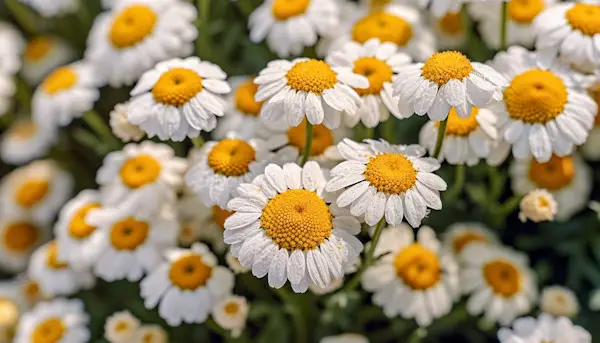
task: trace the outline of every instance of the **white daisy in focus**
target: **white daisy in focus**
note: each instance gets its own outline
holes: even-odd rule
[[[350,67],[334,67],[324,61],[312,59],[300,58],[292,61],[278,60],[269,62],[266,68],[260,71],[259,76],[253,81],[260,86],[255,96],[255,101],[265,101],[261,110],[261,117],[275,125],[279,123],[292,127],[298,126],[305,117],[312,124],[322,124],[331,129],[338,128],[342,111],[351,116],[355,116],[362,102],[359,96],[353,88],[366,88],[370,85],[366,77],[354,73]]]
[[[245,327],[250,307],[245,297],[233,295],[230,295],[223,299],[215,305],[212,311],[212,316],[216,323],[223,328],[231,331],[232,338],[239,337]]]
[[[205,61],[201,61],[198,57],[190,57],[186,59],[174,59],[158,63],[154,68],[144,73],[135,87],[131,92],[132,98],[128,104],[127,118],[132,124],[136,125],[151,137],[157,136],[162,140],[183,141],[186,137],[193,138],[198,137],[201,131],[211,131],[216,127],[217,121],[216,117],[224,115],[227,104],[220,96],[228,93],[232,90],[226,80],[226,75],[219,66]]]
[[[49,239],[51,234],[49,227],[41,222],[37,222],[25,215],[13,216],[0,217],[0,252],[0,269],[10,272],[18,272],[24,270],[28,263],[31,254],[35,248]]]
[[[552,221],[557,213],[557,208],[558,206],[552,194],[544,189],[535,189],[526,194],[522,199],[519,206],[520,207],[520,211],[518,215],[519,219],[523,222],[530,220],[534,222],[548,221]]]
[[[349,333],[339,335],[323,337],[320,341],[320,343],[369,343],[369,341],[366,337],[359,334]]]
[[[125,85],[131,85],[139,79],[143,73],[154,67],[158,62],[177,57],[187,57],[193,52],[193,43],[197,36],[197,30],[193,22],[197,19],[197,12],[195,6],[185,1],[177,0],[123,0],[117,2],[112,9],[97,16],[89,34],[85,54],[86,59],[91,61],[98,69],[102,71],[110,85],[115,88]]]
[[[131,343],[169,343],[169,338],[167,332],[159,325],[154,324],[152,325],[142,325],[137,331]]]
[[[259,118],[260,113],[263,103],[255,101],[255,96],[258,89],[258,85],[254,83],[254,77],[245,76],[241,77],[230,77],[229,82],[233,89],[227,100],[228,107],[225,113],[219,121],[216,128],[213,132],[213,137],[217,139],[224,139],[230,131],[235,131],[241,138],[248,139],[255,137],[256,131],[261,128],[262,124]]]
[[[29,119],[22,119],[14,122],[5,132],[0,139],[0,156],[2,160],[7,163],[20,165],[42,157],[48,153],[51,147],[58,140],[58,133],[55,127],[40,127],[33,121]]]
[[[526,342],[538,342],[583,343],[592,343],[592,335],[582,327],[574,325],[571,320],[565,317],[553,317],[548,314],[542,313],[537,318],[529,317],[518,318],[512,322],[513,329],[507,328],[500,328],[498,332],[498,338],[501,343]]]
[[[596,85],[596,87],[591,90],[591,94],[595,101],[598,107],[598,112],[595,117],[594,126],[590,132],[586,141],[581,147],[581,153],[587,160],[594,161],[600,161],[600,85]]]
[[[68,65],[60,67],[52,71],[37,88],[33,95],[32,102],[32,118],[39,125],[44,127],[55,126],[65,126],[71,123],[73,119],[81,117],[86,112],[92,109],[94,104],[100,96],[99,88],[102,84],[102,74],[97,73],[93,67],[87,62],[79,61]]]
[[[465,45],[467,41],[467,30],[471,30],[471,28],[466,29],[462,17],[461,12],[448,12],[439,18],[432,15],[430,21],[437,38],[438,44],[441,49],[459,49]],[[471,6],[475,4],[474,2]]]
[[[568,219],[576,213],[586,208],[592,188],[593,177],[591,168],[577,155],[561,157],[553,155],[547,163],[540,163],[533,159],[515,160],[509,168],[509,172],[511,180],[511,188],[516,195],[525,195],[538,188],[545,189],[552,194],[557,206],[556,219],[563,221]],[[552,202],[547,200],[540,204],[552,210]]]
[[[374,226],[384,218],[389,225],[399,225],[404,217],[412,227],[419,227],[421,222],[428,212],[428,208],[440,210],[442,206],[439,191],[446,191],[447,185],[443,179],[433,173],[440,168],[440,163],[433,158],[422,157],[425,152],[423,148],[417,145],[392,145],[384,141],[367,140],[363,143],[358,143],[346,138],[338,146],[339,151],[346,160],[331,170],[331,178],[325,189],[330,192],[344,191],[337,199],[337,205],[341,207],[349,207],[350,213],[354,216],[364,218],[367,225]]]
[[[481,244],[471,244],[465,248],[461,256],[461,266],[460,279],[462,293],[469,296],[467,303],[467,310],[469,314],[475,316],[483,314],[486,319],[493,322],[498,322],[502,325],[508,325],[517,317],[529,312],[537,300],[537,286],[535,282],[535,275],[528,265],[528,261],[525,255],[504,247]]]
[[[122,142],[139,141],[144,137],[144,132],[137,126],[131,123],[127,118],[127,114],[129,110],[129,103],[123,103],[121,104],[117,104],[114,108],[110,113],[109,124],[112,130],[113,134],[119,138]]]
[[[316,44],[319,36],[328,36],[339,24],[339,11],[337,2],[333,0],[302,0],[298,1],[276,0],[265,0],[263,4],[254,10],[249,18],[248,24],[250,32],[250,40],[254,43],[259,43],[266,39],[268,47],[282,58],[299,55],[304,51],[304,47],[309,47]]]
[[[459,258],[463,252],[465,248],[474,243],[491,245],[495,245],[499,244],[499,240],[496,234],[482,224],[478,223],[457,223],[448,227],[443,236],[443,245],[442,247],[445,252],[450,253]]]
[[[363,249],[362,243],[354,236],[360,232],[360,223],[346,211],[335,206],[328,205],[332,200],[324,190],[327,179],[317,162],[309,161],[302,167],[292,163],[285,164],[282,168],[274,164],[267,165],[265,173],[256,177],[253,182],[240,185],[238,189],[239,196],[231,200],[228,205],[229,210],[237,211],[225,221],[224,242],[231,245],[231,252],[244,267],[251,268],[254,276],[261,278],[268,275],[269,287],[280,288],[289,280],[295,293],[305,293],[311,282],[323,288],[333,280],[342,278],[345,265],[353,262]]]
[[[32,8],[44,17],[48,18],[60,16],[67,14],[76,12],[79,8],[81,0],[55,0],[51,1],[43,0],[17,0],[26,4]]]
[[[4,115],[10,108],[13,100],[12,98],[16,91],[16,88],[13,77],[11,76],[0,74],[0,117]]]
[[[597,107],[594,101],[584,90],[586,79],[581,75],[574,72],[564,65],[556,64],[547,69],[539,67],[538,54],[514,45],[505,52],[499,52],[489,64],[509,80],[509,85],[503,91],[503,101],[492,104],[488,107],[497,117],[502,138],[512,145],[512,153],[516,159],[524,159],[531,155],[541,162],[547,162],[553,153],[562,156],[570,154],[574,146],[583,144],[592,128]]]
[[[24,79],[30,84],[35,85],[42,81],[49,73],[60,66],[65,64],[71,61],[75,58],[76,54],[69,44],[61,38],[54,36],[39,35],[29,39],[25,47],[23,59],[23,67],[21,73]]]
[[[238,259],[231,254],[231,252],[227,252],[226,256],[225,254],[225,259],[228,266],[235,274],[242,274],[247,272],[251,270],[250,269],[243,266],[241,264]]]
[[[141,325],[140,320],[130,313],[131,312],[125,310],[125,311],[116,312],[107,318],[104,324],[104,338],[110,343],[131,343]]]
[[[394,83],[394,95],[400,97],[398,103],[400,118],[410,117],[414,113],[420,116],[428,114],[430,120],[441,121],[447,118],[451,108],[454,108],[459,117],[464,118],[469,117],[473,107],[483,107],[493,101],[498,101],[502,100],[501,88],[506,85],[506,80],[491,67],[477,62],[472,62],[462,53],[455,51],[444,51],[433,54],[425,63],[417,63],[404,68],[398,74]]]
[[[216,303],[231,293],[234,285],[234,274],[226,268],[218,265],[217,258],[212,253],[207,246],[201,243],[196,243],[189,249],[173,249],[166,252],[167,261],[156,268],[140,284],[141,292],[146,308],[151,309],[158,305],[159,315],[171,326],[179,326],[182,322],[188,324],[205,322],[213,307]]]
[[[177,206],[179,222],[181,223],[181,227],[178,238],[180,244],[187,246],[191,246],[194,242],[199,241],[209,244],[214,252],[221,254],[225,251],[226,246],[223,240],[224,222],[233,212],[222,209],[218,206],[206,207],[201,200],[194,194],[186,192],[178,201]]]
[[[579,313],[580,307],[577,297],[571,289],[560,286],[548,286],[543,289],[540,298],[540,310],[545,313],[555,316],[575,317]]]

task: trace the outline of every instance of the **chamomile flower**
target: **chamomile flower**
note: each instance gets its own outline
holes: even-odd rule
[[[121,104],[117,104],[114,109],[110,113],[110,117],[109,124],[111,128],[114,135],[124,142],[137,141],[141,140],[144,136],[144,132],[137,126],[131,123],[127,118],[127,114],[129,110],[129,103],[123,103]]]
[[[582,89],[583,77],[563,65],[555,64],[547,69],[539,67],[538,55],[521,47],[513,46],[506,52],[499,52],[490,65],[509,80],[509,84],[503,91],[503,101],[490,105],[489,109],[497,116],[501,134],[506,141],[512,144],[512,153],[516,159],[524,159],[531,155],[541,162],[547,162],[553,153],[562,156],[570,154],[574,146],[583,144],[592,128],[597,106],[591,97]]]
[[[51,72],[37,88],[32,99],[32,118],[39,125],[44,127],[55,126],[65,126],[71,123],[73,119],[81,117],[85,112],[91,110],[95,102],[100,96],[99,88],[103,83],[102,78],[88,62],[79,61],[56,69]]]
[[[364,336],[358,334],[350,333],[346,333],[340,335],[323,337],[320,341],[320,343],[369,343],[369,340]]]
[[[168,343],[169,341],[168,335],[166,331],[159,325],[142,325],[137,331],[131,343]]]
[[[138,318],[137,318],[128,311],[124,311],[116,312],[106,319],[104,326],[104,336],[109,343],[131,343],[136,335],[141,324]]]
[[[35,36],[29,39],[25,47],[23,59],[23,67],[21,72],[24,79],[31,84],[37,84],[43,80],[52,70],[73,60],[76,55],[68,43],[59,37],[53,36],[39,35],[41,36]]]
[[[10,107],[12,102],[12,98],[15,93],[16,89],[12,76],[0,74],[0,116],[3,116],[8,111]]]
[[[460,257],[466,247],[474,243],[482,244],[495,245],[499,243],[497,236],[489,229],[482,224],[478,223],[457,223],[448,227],[443,236],[443,245],[442,247],[444,251],[452,254],[457,257]]]
[[[501,343],[526,342],[539,342],[592,343],[592,337],[588,331],[581,327],[573,324],[570,319],[563,317],[552,317],[551,315],[543,313],[536,318],[528,317],[518,318],[512,322],[513,329],[507,328],[501,328],[498,332],[498,338]]]
[[[261,111],[261,117],[268,121],[275,123],[286,123],[291,127],[297,127],[305,117],[312,124],[322,124],[331,129],[337,128],[340,123],[340,113],[345,112],[351,116],[356,115],[362,100],[353,88],[366,88],[370,85],[366,77],[354,73],[350,67],[333,67],[328,62],[312,59],[300,58],[292,61],[278,60],[269,62],[266,68],[262,70],[254,81],[259,87],[255,97],[255,101],[266,101],[263,105]]]
[[[489,320],[504,325],[508,325],[517,317],[530,311],[537,299],[537,288],[533,272],[527,264],[527,258],[519,253],[504,247],[481,244],[471,244],[465,248],[461,256],[461,270],[460,278],[462,293],[468,295],[467,310],[471,315],[478,315],[483,314]]]
[[[31,254],[36,247],[50,238],[50,230],[45,224],[35,221],[24,215],[19,216],[14,216],[0,217],[0,236],[2,239],[0,242],[0,268],[9,272],[17,272],[26,268]]]
[[[535,222],[548,221],[552,221],[556,215],[558,206],[552,194],[544,189],[535,189],[526,194],[522,199],[519,206],[520,207],[519,218],[522,222],[526,222],[528,220]]]
[[[367,127],[374,127],[388,119],[390,111],[396,116],[400,116],[397,105],[398,99],[392,95],[392,82],[400,70],[411,62],[411,57],[405,53],[399,51],[397,46],[389,42],[381,42],[377,37],[367,41],[362,45],[352,41],[346,43],[328,56],[327,60],[332,67],[349,67],[356,74],[366,77],[369,83],[368,88],[354,88],[362,99],[362,104],[355,115],[344,115],[346,126],[354,127],[360,120]]]
[[[231,253],[232,252],[228,252],[225,256],[226,262],[229,268],[236,274],[242,274],[247,272],[251,270],[241,265],[238,258],[234,257]]]
[[[346,138],[338,146],[339,151],[346,160],[331,170],[331,179],[327,185],[326,190],[330,192],[345,190],[337,199],[337,205],[341,207],[349,207],[353,216],[364,218],[368,225],[375,226],[383,217],[389,225],[399,225],[404,217],[412,227],[419,227],[422,220],[428,212],[428,208],[440,210],[442,206],[439,192],[446,190],[448,184],[440,177],[432,173],[441,167],[435,159],[422,157],[425,149],[417,145],[404,146],[400,145],[392,145],[384,141],[367,140],[363,143],[358,143]]]
[[[80,0],[55,0],[51,1],[41,0],[18,0],[21,2],[26,4],[35,10],[44,17],[54,17],[74,12],[78,10],[80,5]]]
[[[465,45],[467,37],[467,31],[471,28],[465,28],[460,12],[448,12],[440,17],[432,16],[430,20],[432,26],[437,37],[438,44],[441,49],[459,49]]]
[[[459,117],[466,118],[470,116],[473,107],[482,107],[494,100],[498,101],[502,99],[501,87],[505,85],[506,81],[503,77],[490,67],[480,63],[472,62],[462,53],[455,51],[444,51],[433,54],[425,63],[417,63],[404,68],[398,74],[394,83],[394,94],[400,98],[398,103],[400,118],[410,117],[414,113],[420,116],[427,114],[432,121],[441,121],[447,118],[451,108],[454,108]]]
[[[218,206],[206,207],[198,197],[190,192],[185,194],[178,200],[177,207],[181,227],[178,238],[179,242],[183,245],[188,246],[197,241],[201,241],[210,245],[213,251],[220,254],[225,251],[226,246],[223,240],[224,222],[233,212],[222,209]]]
[[[581,148],[581,153],[587,160],[594,161],[600,161],[600,85],[598,85],[590,92],[595,101],[598,107],[598,112],[595,117],[594,126],[590,132],[586,141]]]
[[[176,0],[123,0],[116,3],[112,10],[100,14],[96,19],[88,37],[87,47],[85,56],[100,70],[105,74],[109,84],[114,87],[133,84],[145,72],[151,69],[158,62],[167,60],[172,58],[189,56],[193,51],[193,43],[197,36],[197,30],[193,22],[197,19],[197,12],[194,6],[186,1]]]
[[[42,157],[48,153],[52,145],[57,141],[58,133],[55,127],[41,127],[33,121],[29,119],[22,119],[13,123],[2,136],[0,142],[0,157],[4,162],[12,164],[23,164],[38,158]]]
[[[258,43],[266,39],[269,48],[282,58],[286,58],[292,55],[300,55],[306,46],[312,46],[316,44],[319,36],[328,36],[339,23],[339,9],[335,0],[307,0],[297,1],[275,0],[267,0],[250,15],[248,24],[250,31],[250,41]]]
[[[255,101],[255,96],[259,86],[254,83],[254,77],[233,77],[228,81],[232,84],[233,91],[229,96],[227,101],[228,107],[224,115],[218,123],[216,128],[213,133],[213,137],[220,139],[225,138],[229,132],[234,131],[242,138],[247,139],[255,137],[257,130],[261,127],[262,123],[259,118],[260,113],[263,103]]]
[[[228,203],[229,210],[237,211],[225,221],[225,243],[230,244],[232,255],[238,258],[243,267],[251,268],[254,276],[261,278],[268,275],[269,286],[280,289],[288,279],[295,293],[305,293],[310,282],[322,287],[328,285],[332,280],[343,278],[343,266],[353,262],[363,249],[362,243],[354,236],[360,232],[360,222],[342,209],[328,205],[330,198],[324,189],[327,182],[326,176],[317,163],[311,160],[302,167],[292,163],[285,164],[282,168],[274,164],[267,166],[265,173],[257,176],[251,184],[247,183],[240,185],[238,189],[239,196]]]
[[[90,319],[88,314],[84,311],[84,303],[78,299],[67,300],[59,298],[54,300],[40,303],[34,307],[32,311],[25,313],[20,320],[13,343],[61,342],[62,343],[85,343],[90,341],[91,337],[88,325]]]
[[[129,103],[127,118],[131,123],[138,126],[151,137],[157,136],[162,140],[182,141],[187,137],[193,138],[198,137],[201,130],[212,131],[216,126],[216,117],[224,115],[226,108],[226,102],[219,96],[231,92],[229,84],[225,81],[226,75],[219,66],[205,61],[201,61],[198,57],[190,57],[184,60],[180,59],[174,59],[158,63],[154,68],[144,73],[135,87],[131,92],[132,98]]]
[[[96,280],[89,270],[83,269],[74,270],[71,265],[60,259],[58,255],[57,241],[51,241],[38,248],[32,255],[27,274],[30,279],[38,284],[42,293],[50,297],[71,295],[82,289],[87,289],[92,287]]]
[[[248,316],[249,308],[250,307],[246,299],[242,296],[230,295],[218,302],[214,307],[212,311],[212,316],[216,323],[223,328],[231,331],[232,337],[238,337],[245,328],[246,322]]]
[[[589,166],[577,155],[573,155],[560,157],[553,154],[549,161],[545,163],[538,162],[534,159],[529,159],[518,161],[516,159],[510,167],[509,172],[511,179],[511,186],[514,193],[520,195],[525,195],[531,191],[540,188],[545,189],[552,194],[557,204],[556,219],[561,220],[566,220],[578,212],[586,208],[592,188],[592,172]],[[545,206],[552,206],[550,202]]]
[[[214,305],[226,296],[231,294],[234,284],[234,277],[231,271],[224,267],[218,265],[217,258],[212,253],[207,246],[201,243],[196,243],[189,249],[170,249],[166,254],[167,261],[159,266],[141,282],[141,295],[144,300],[146,308],[150,309],[158,306],[158,311],[161,317],[171,326],[178,326],[182,323],[201,323],[205,322]]]
[[[73,186],[73,181],[72,176],[62,169],[53,160],[37,160],[14,170],[5,177],[0,183],[0,208],[3,214],[17,215],[18,216],[24,215],[31,216],[35,221],[46,222],[50,221],[57,213],[64,203],[70,196]]]
[[[540,310],[551,315],[556,316],[574,317],[579,313],[580,307],[577,297],[571,289],[560,286],[548,286],[543,289],[540,299]]]

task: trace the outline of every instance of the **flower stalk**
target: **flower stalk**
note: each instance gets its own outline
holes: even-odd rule
[[[440,155],[443,144],[444,139],[448,120],[447,116],[440,124],[438,131],[436,143],[434,151],[433,157],[437,159]]]
[[[312,150],[313,132],[313,126],[307,119],[306,124],[306,125],[305,145],[303,149],[303,156],[301,162],[301,166],[305,166],[304,165],[308,160],[310,156]]]

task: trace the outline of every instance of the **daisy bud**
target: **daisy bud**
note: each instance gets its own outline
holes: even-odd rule
[[[212,315],[216,323],[225,329],[230,330],[233,337],[239,337],[245,326],[249,310],[249,305],[245,297],[230,295],[222,300],[213,308]]]
[[[142,139],[145,133],[137,126],[133,124],[127,120],[127,115],[128,103],[123,104],[117,104],[114,109],[110,113],[110,119],[109,123],[113,133],[116,136],[124,142],[134,141],[138,141]]]
[[[576,296],[572,290],[568,288],[560,286],[550,286],[543,289],[540,300],[540,307],[541,311],[555,316],[575,317],[579,312],[580,308],[578,300]]]
[[[520,206],[519,219],[524,222],[528,219],[534,222],[548,221],[552,221],[557,211],[557,203],[554,199],[553,195],[544,189],[536,189],[527,194],[521,201]]]
[[[140,321],[128,311],[122,311],[115,313],[109,317],[107,319],[104,326],[104,336],[109,343],[130,343],[140,326]]]

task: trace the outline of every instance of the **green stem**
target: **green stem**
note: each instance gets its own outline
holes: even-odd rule
[[[466,169],[464,164],[456,165],[455,172],[455,178],[454,183],[450,189],[446,193],[444,199],[446,201],[450,201],[455,199],[461,192],[464,186],[465,180]]]
[[[474,32],[472,29],[470,17],[468,11],[468,4],[463,4],[460,12],[463,29],[465,33],[465,49],[469,56],[471,55],[470,52],[472,48],[472,43]]]
[[[17,88],[16,90],[15,97],[19,103],[19,111],[24,112],[30,112],[32,92],[30,86],[20,77],[15,77],[15,83]]]
[[[107,146],[111,150],[116,150],[121,148],[121,142],[118,141],[112,133],[111,129],[105,121],[94,110],[90,110],[83,115],[83,119],[87,124],[103,141],[102,143]]]
[[[507,47],[507,33],[508,11],[508,2],[506,1],[502,1],[501,16],[500,38],[500,50],[505,50]]]
[[[427,330],[424,328],[418,328],[413,331],[413,332],[409,337],[407,341],[407,343],[417,343],[421,342],[423,338],[427,336]]]
[[[200,136],[199,136],[191,139],[193,144],[195,148],[200,148],[202,147],[204,143],[204,139]]]
[[[308,160],[310,156],[312,150],[313,130],[313,126],[307,119],[306,121],[306,122],[305,145],[303,149],[303,156],[301,162],[301,166],[305,166],[304,165]]]
[[[285,307],[292,318],[293,323],[295,330],[297,343],[308,343],[307,331],[308,327],[304,316],[302,312],[302,302],[299,301],[287,292],[285,288],[275,289],[275,291],[280,297],[284,303]]]
[[[204,323],[209,330],[223,337],[229,337],[230,334],[229,331],[223,328],[215,322],[212,318],[208,318],[205,323]]]
[[[12,14],[19,25],[23,30],[32,35],[35,35],[37,31],[37,23],[40,21],[36,18],[37,16],[25,5],[20,3],[16,0],[5,0],[6,6]]]
[[[385,218],[382,218],[377,224],[368,250],[358,272],[354,275],[352,279],[348,282],[344,288],[344,292],[350,292],[357,288],[360,282],[362,275],[369,266],[374,262],[375,256],[374,257],[375,250],[386,222]]]
[[[197,24],[198,30],[198,38],[196,41],[196,55],[199,56],[202,50],[204,59],[209,59],[211,50],[210,43],[209,21],[210,13],[210,0],[197,0],[198,15],[199,15]]]
[[[445,136],[446,126],[447,128],[448,117],[445,118],[440,124],[439,128],[438,129],[438,133],[435,147],[433,157],[437,159],[439,156],[441,152],[442,147]]]
[[[388,118],[388,120],[383,123],[383,136],[386,141],[393,144],[395,141],[395,122],[394,117],[390,116],[390,118]]]
[[[373,139],[374,137],[375,132],[374,127],[366,127],[365,125],[364,130],[364,139]]]

